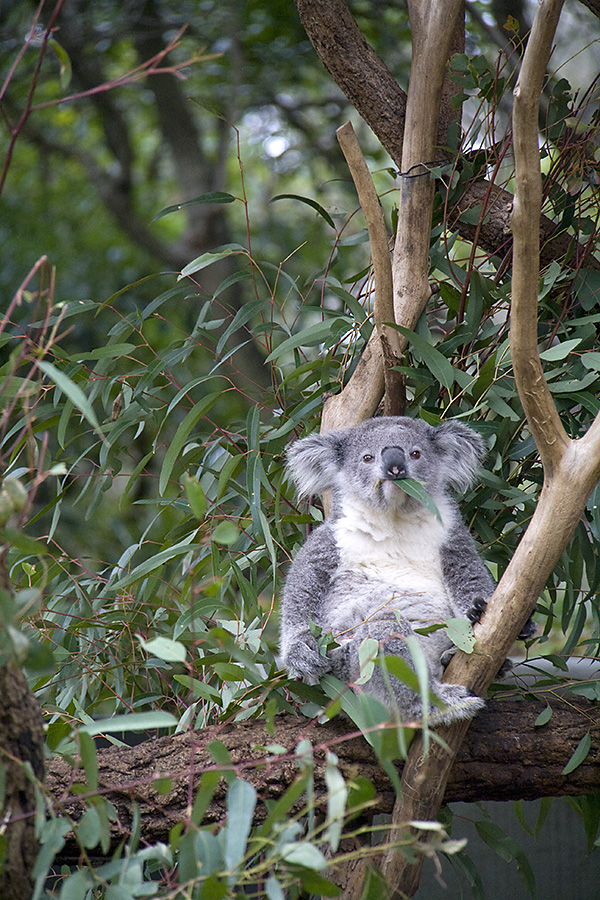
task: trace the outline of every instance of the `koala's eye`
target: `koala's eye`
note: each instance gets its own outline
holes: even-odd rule
[[[373,462],[374,458],[373,455],[366,453],[368,454],[364,454],[362,458],[364,462],[369,463]]]
[[[409,454],[412,459],[418,459],[422,456],[420,451],[415,449],[415,450],[410,451],[410,454]]]

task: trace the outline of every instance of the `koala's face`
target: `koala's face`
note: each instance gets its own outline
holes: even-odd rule
[[[468,427],[456,422],[445,423],[435,428],[418,419],[402,417],[388,417],[368,420],[351,428],[308,437],[292,445],[288,454],[293,477],[302,496],[333,490],[338,499],[351,496],[376,508],[401,507],[410,502],[408,495],[397,486],[402,479],[411,478],[422,482],[432,497],[441,496],[448,488],[465,489],[471,483],[484,454],[484,446],[480,437]]]

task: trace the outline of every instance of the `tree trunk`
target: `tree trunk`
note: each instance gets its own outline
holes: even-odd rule
[[[32,777],[42,780],[44,769],[44,738],[42,714],[38,703],[30,692],[24,675],[11,661],[0,666],[0,767],[4,770],[5,792],[1,809],[2,823],[2,840],[5,844],[5,860],[0,869],[0,897],[4,900],[30,900],[33,888],[31,873],[39,848],[35,835],[32,812],[35,808],[35,795]]]

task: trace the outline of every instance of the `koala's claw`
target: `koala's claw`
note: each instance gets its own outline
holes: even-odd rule
[[[475,598],[470,609],[465,613],[471,623],[476,624],[480,622],[487,608],[488,601],[482,598]],[[517,640],[522,641],[531,639],[536,634],[536,626],[532,618],[532,614],[517,637]]]
[[[535,634],[537,629],[534,621],[533,620],[533,613],[528,620],[519,634],[517,639],[521,641],[525,641],[531,639]]]
[[[512,660],[507,658],[501,665],[496,675],[496,679],[501,680],[505,678],[510,674],[514,667],[514,664]]]
[[[440,662],[443,668],[446,668],[455,654],[458,648],[454,646],[443,652],[440,658]]]
[[[484,700],[461,685],[443,684],[436,687],[436,692],[445,705],[445,710],[436,710],[430,718],[431,724],[451,724],[456,721],[472,718],[485,704]]]
[[[487,608],[488,601],[483,598],[474,598],[472,605],[466,614],[467,617],[474,625],[480,622]]]

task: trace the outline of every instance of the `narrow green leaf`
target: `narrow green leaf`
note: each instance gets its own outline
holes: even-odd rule
[[[419,680],[417,675],[413,668],[402,658],[398,656],[385,655],[385,665],[388,672],[408,686],[412,690],[419,693]]]
[[[552,707],[548,706],[538,715],[534,723],[534,727],[540,727],[544,725],[549,721],[552,716],[553,712]]]
[[[594,351],[584,352],[580,357],[580,361],[585,367],[594,371],[600,371],[600,352]]]
[[[232,546],[237,540],[240,534],[238,527],[233,522],[225,521],[221,521],[211,534],[211,540],[218,544],[225,546]]]
[[[557,361],[565,359],[581,342],[582,338],[577,338],[571,340],[563,341],[539,353],[540,358],[545,361]]]
[[[98,765],[96,748],[95,743],[90,734],[84,731],[79,731],[79,748],[81,760],[86,776],[88,784],[93,791],[97,790],[98,786]]]
[[[484,820],[475,822],[476,830],[483,841],[503,859],[509,863],[514,857],[513,849],[510,841],[505,833],[499,826],[492,822]]]
[[[158,213],[154,217],[152,221],[156,221],[165,216],[190,206],[200,204],[224,204],[234,202],[237,198],[230,194],[219,191],[211,191],[190,200],[164,208]]]
[[[248,251],[240,245],[234,244],[218,252],[209,253],[205,253],[195,259],[183,268],[177,280],[180,280],[186,277],[190,276],[220,260],[225,258],[235,253],[243,253],[247,255]]]
[[[271,808],[265,820],[260,827],[258,834],[259,837],[265,837],[269,835],[270,831],[275,823],[281,823],[287,821],[290,809],[297,803],[306,789],[309,776],[307,773],[297,778],[297,779],[276,802]]]
[[[336,317],[317,323],[286,339],[267,357],[266,362],[272,362],[291,350],[300,347],[308,347],[327,342],[334,343],[340,335],[352,325],[351,321],[346,317]]]
[[[184,472],[183,481],[186,494],[192,512],[198,521],[203,521],[207,505],[206,497],[198,479]]]
[[[286,900],[286,898],[282,887],[275,875],[271,874],[265,882],[265,893],[268,900]]]
[[[169,481],[175,462],[181,453],[190,433],[197,422],[212,406],[223,395],[221,390],[210,394],[192,408],[179,426],[165,455],[159,479],[159,493],[163,495]]]
[[[589,753],[591,746],[591,737],[589,731],[580,741],[569,761],[562,771],[562,775],[567,775],[574,771],[577,767],[583,763]]]
[[[441,352],[426,341],[423,337],[408,329],[390,322],[390,326],[396,329],[408,339],[411,349],[421,360],[440,384],[450,391],[455,381],[454,371],[451,364]]]
[[[59,389],[65,394],[99,434],[102,435],[96,415],[83,390],[66,375],[51,363],[40,359],[37,363],[38,368],[54,382]]]
[[[372,638],[367,637],[361,643],[359,647],[359,669],[360,673],[359,677],[354,680],[355,684],[359,685],[367,683],[372,676],[375,665],[375,661],[379,652],[379,642]]]
[[[195,697],[200,697],[211,702],[216,702],[220,707],[221,703],[221,694],[214,688],[205,682],[199,680],[188,675],[174,675],[173,679],[192,691]]]
[[[297,200],[306,204],[315,210],[327,223],[331,227],[335,230],[335,224],[329,213],[316,201],[310,198],[295,194],[286,194],[275,195],[271,200],[271,203],[282,199],[290,199]]]
[[[227,797],[227,822],[225,832],[225,864],[228,869],[233,869],[241,863],[245,855],[248,836],[250,832],[257,796],[255,788],[249,783],[241,779],[237,779],[230,788]]]
[[[212,757],[217,765],[224,765],[231,766],[231,757],[229,752],[225,745],[220,740],[215,740],[210,742],[207,748]]]
[[[137,345],[130,343],[115,343],[87,352],[83,352],[70,354],[67,359],[74,362],[79,362],[89,360],[112,359],[128,355],[137,349]]]
[[[302,884],[303,891],[303,895],[309,895],[315,897],[338,897],[341,893],[341,888],[326,878],[313,868],[303,868],[297,873]]]
[[[76,829],[77,837],[81,844],[88,849],[96,847],[100,841],[102,828],[99,814],[94,806],[89,806],[77,824]]]
[[[17,529],[9,528],[5,528],[0,531],[0,543],[9,545],[14,547],[25,555],[30,555],[43,556],[48,554],[48,548],[39,540],[30,537]]]
[[[59,81],[61,90],[65,91],[68,87],[71,81],[72,75],[72,67],[70,58],[66,50],[53,38],[48,39],[48,45],[55,53],[59,62]]]
[[[217,770],[210,770],[203,773],[197,793],[193,804],[191,818],[192,823],[199,827],[202,823],[207,809],[212,799],[217,786],[221,777],[221,773]]]
[[[218,357],[227,343],[231,335],[248,323],[258,312],[265,309],[267,305],[264,300],[254,300],[245,304],[238,310],[228,326],[223,332],[220,337],[214,354]]]
[[[81,726],[78,731],[91,735],[127,732],[136,732],[177,726],[177,719],[169,713],[162,711],[118,715]]]
[[[280,851],[283,859],[290,864],[304,866],[311,869],[321,870],[327,867],[327,862],[321,851],[314,845],[305,841],[300,842],[283,844]]]
[[[190,552],[190,545],[194,538],[193,532],[179,544],[175,545],[160,552],[133,569],[130,573],[124,576],[111,585],[112,591],[118,591],[129,585],[175,558]]]
[[[341,837],[344,821],[348,792],[345,780],[339,770],[337,757],[332,753],[328,751],[325,773],[325,779],[327,790],[327,812],[325,836],[333,853],[337,851]]]
[[[394,482],[398,487],[410,496],[416,499],[441,522],[441,516],[437,507],[433,500],[425,488],[422,482],[409,478],[399,479]]]

